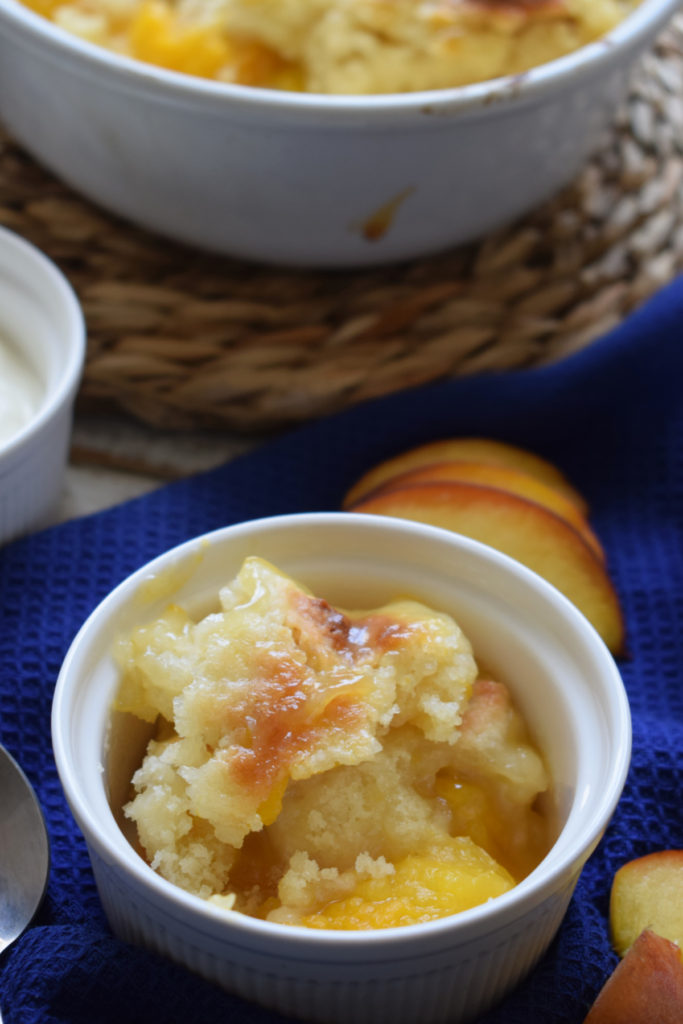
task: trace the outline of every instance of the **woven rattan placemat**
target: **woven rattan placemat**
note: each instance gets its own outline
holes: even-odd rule
[[[141,231],[106,214],[62,185],[0,133],[0,222],[36,243],[65,270],[83,304],[89,333],[88,357],[79,401],[87,407],[124,409],[143,421],[168,428],[221,427],[253,432],[311,418],[369,398],[449,375],[518,368],[553,361],[583,347],[615,324],[680,271],[683,259],[683,17],[679,16],[635,69],[627,99],[599,153],[568,190],[519,223],[475,245],[406,265],[353,272],[309,272],[264,268],[188,250]]]

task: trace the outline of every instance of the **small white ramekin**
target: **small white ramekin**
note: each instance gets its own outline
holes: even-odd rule
[[[620,796],[630,759],[631,733],[628,703],[615,663],[590,624],[560,593],[526,568],[488,547],[447,531],[396,519],[340,513],[295,515],[246,522],[182,544],[136,572],[104,600],[80,630],[63,664],[55,692],[52,716],[53,744],[58,771],[71,809],[86,839],[102,903],[114,932],[125,940],[151,947],[236,993],[294,1017],[331,1024],[429,1024],[470,1020],[497,1001],[531,970],[558,930],[583,865],[598,843]],[[159,613],[170,599],[204,608],[250,553],[262,556],[309,586],[315,593],[343,607],[369,608],[398,595],[409,595],[455,615],[489,670],[508,683],[546,757],[553,778],[558,838],[541,864],[515,889],[473,910],[425,924],[366,932],[315,931],[260,921],[212,906],[163,880],[133,851],[111,808],[124,799],[130,772],[144,749],[139,739],[121,743],[121,721],[114,722],[110,707],[119,676],[111,652],[116,638]]]
[[[39,527],[47,521],[60,496],[69,448],[74,402],[85,358],[85,327],[80,305],[70,285],[59,269],[34,246],[6,229],[0,227],[0,333],[21,355],[38,379],[41,395],[35,414],[24,427],[0,445],[0,544]]]

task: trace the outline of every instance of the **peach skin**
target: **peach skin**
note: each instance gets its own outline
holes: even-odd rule
[[[348,508],[391,478],[411,469],[451,460],[476,462],[507,466],[525,472],[561,492],[570,500],[574,502],[582,514],[587,514],[587,502],[554,464],[530,451],[501,441],[485,438],[460,437],[435,441],[405,451],[372,467],[350,488],[342,503],[342,508]]]
[[[542,576],[568,597],[593,625],[613,654],[622,653],[624,645],[624,622],[617,594],[603,564],[578,531],[545,507],[511,492],[479,484],[449,481],[440,483],[422,483],[384,491],[354,505],[350,511],[385,515],[415,520],[454,531],[487,544],[514,558]]]

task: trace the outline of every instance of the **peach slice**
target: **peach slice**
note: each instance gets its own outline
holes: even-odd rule
[[[680,1024],[683,1019],[683,964],[679,948],[673,943],[649,930],[643,930],[606,982],[585,1019],[584,1024]]]
[[[580,533],[601,561],[605,562],[605,554],[600,542],[574,501],[566,497],[564,493],[525,472],[508,466],[466,461],[451,461],[433,463],[401,473],[376,489],[372,494],[414,483],[454,481],[477,483],[502,489],[527,498],[547,508],[565,520]]]
[[[349,490],[342,503],[342,508],[348,508],[391,478],[411,469],[449,460],[468,461],[507,466],[527,473],[559,491],[575,504],[582,514],[588,513],[585,499],[569,482],[561,471],[550,462],[534,453],[513,445],[493,439],[462,437],[431,442],[409,450],[376,465],[363,475]]]
[[[618,953],[623,956],[643,929],[647,928],[683,947],[683,850],[662,850],[641,857],[624,864],[616,873],[613,881],[610,900],[610,923],[613,943]]]
[[[488,544],[523,563],[553,584],[569,598],[590,621],[613,653],[621,653],[624,642],[624,626],[618,598],[604,566],[580,534],[563,519],[536,503],[507,491],[478,484],[451,481],[440,483],[420,483],[378,493],[354,505],[350,511],[384,515],[415,520],[454,531]]]

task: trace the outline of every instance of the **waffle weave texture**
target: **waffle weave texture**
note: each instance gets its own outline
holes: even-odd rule
[[[49,737],[52,692],[66,650],[85,617],[118,582],[157,554],[195,535],[247,518],[292,512],[338,510],[344,491],[368,466],[396,452],[431,439],[460,435],[490,436],[526,446],[555,461],[588,497],[593,524],[607,551],[609,566],[625,611],[629,653],[618,662],[631,703],[634,727],[633,760],[624,793],[606,835],[584,870],[560,934],[534,973],[480,1024],[579,1024],[617,959],[609,944],[607,921],[609,889],[614,872],[624,861],[661,847],[683,847],[683,341],[683,280],[676,281],[604,339],[563,362],[540,369],[459,379],[404,392],[304,426],[219,469],[168,486],[126,504],[25,538],[0,550],[0,738],[36,786],[46,817],[53,856],[47,897],[33,925],[0,961],[0,1004],[6,1024],[169,1024],[194,1020],[263,1024],[283,1019],[228,994],[179,967],[113,938],[100,907],[83,840],[70,815],[56,773]]]

